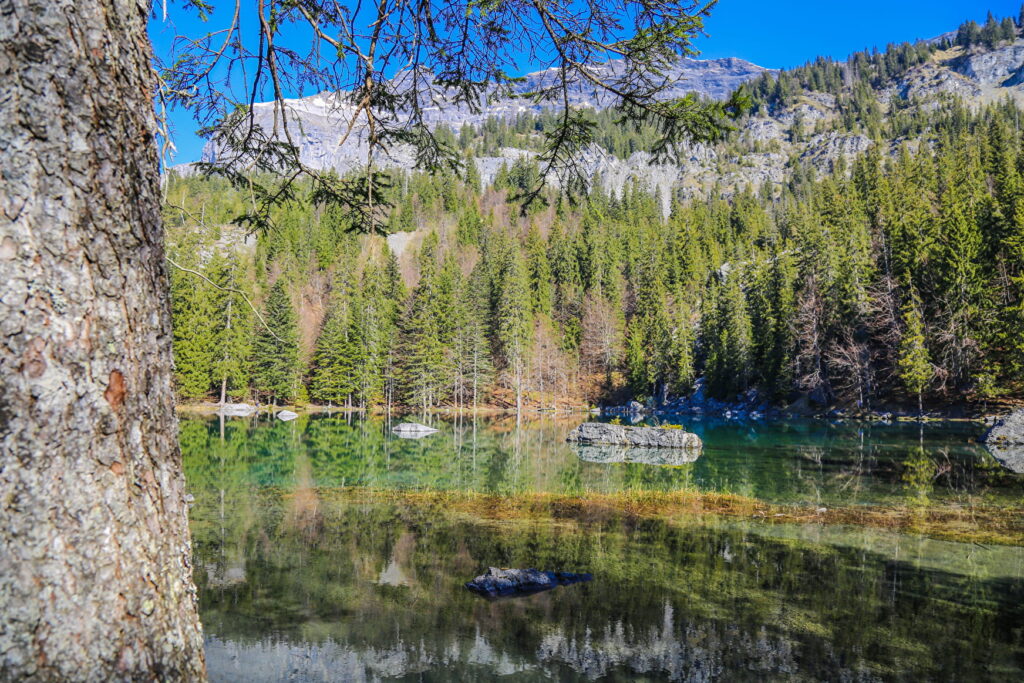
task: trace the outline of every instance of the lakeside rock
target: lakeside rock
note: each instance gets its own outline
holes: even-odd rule
[[[639,418],[646,410],[645,406],[636,400],[633,400],[626,404],[619,406],[605,406],[600,409],[601,414],[607,416],[626,416]]]
[[[466,583],[466,588],[479,595],[492,598],[532,594],[561,586],[593,580],[590,573],[578,573],[542,571],[533,568],[525,569],[502,569],[491,567],[487,572]]]
[[[218,406],[216,414],[228,417],[247,417],[256,412],[256,408],[251,405],[243,403],[225,403]]]
[[[438,432],[440,430],[418,423],[401,423],[393,427],[392,431],[395,435],[401,438],[409,438],[414,439],[424,437]]]
[[[629,446],[652,448],[698,449],[702,448],[702,442],[697,435],[681,429],[673,429],[658,427],[641,427],[589,422],[582,424],[569,434],[567,441],[583,444],[595,444]]]
[[[293,411],[283,410],[276,414],[277,419],[284,421],[290,421],[296,419],[299,415]]]
[[[1024,408],[996,420],[991,428],[981,440],[995,458],[1006,468],[1018,474],[1024,474]]]
[[[577,445],[577,454],[580,459],[589,462],[604,464],[609,463],[634,463],[661,466],[679,466],[695,462],[700,456],[701,452],[700,448],[650,448],[630,446],[606,445]]]

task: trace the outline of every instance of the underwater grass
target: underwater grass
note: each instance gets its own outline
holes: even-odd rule
[[[433,509],[449,514],[460,514],[486,521],[542,520],[576,522],[601,522],[619,518],[659,518],[668,520],[709,516],[745,519],[758,524],[816,524],[862,526],[922,535],[937,539],[968,543],[1024,546],[1024,507],[967,504],[819,507],[770,503],[736,494],[710,493],[689,490],[669,492],[647,491],[627,491],[613,494],[597,493],[570,495],[543,493],[523,493],[507,496],[471,492],[432,490],[403,491],[354,487],[316,488],[317,496],[324,502],[383,504],[406,506],[428,512]],[[281,491],[286,498],[297,494],[293,491]]]

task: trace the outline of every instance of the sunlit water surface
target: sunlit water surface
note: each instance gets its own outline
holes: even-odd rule
[[[512,496],[535,492],[568,494],[687,490],[737,493],[773,502],[824,505],[1020,504],[1023,486],[975,443],[981,431],[974,425],[831,425],[825,422],[761,423],[686,422],[706,444],[693,463],[600,462],[608,453],[580,450],[563,439],[579,420],[534,420],[517,427],[513,420],[431,420],[441,432],[418,440],[395,439],[383,419],[360,420],[336,415],[277,421],[182,419],[181,438],[192,508],[195,567],[211,679],[216,681],[529,680],[1019,680],[1024,674],[1024,549],[945,542],[872,529],[763,524],[710,517],[639,521],[622,517],[498,521],[408,504],[398,495],[368,505],[326,495],[334,488],[357,486],[383,490],[458,490]],[[523,598],[487,602],[462,586],[490,565],[592,572],[595,580]]]

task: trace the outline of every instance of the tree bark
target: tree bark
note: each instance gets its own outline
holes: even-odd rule
[[[203,680],[203,643],[192,576],[187,510],[171,383],[171,331],[161,220],[153,104],[154,79],[146,27],[148,3],[140,0],[0,0],[0,520],[0,680]]]

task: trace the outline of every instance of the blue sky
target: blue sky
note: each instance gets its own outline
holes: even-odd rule
[[[950,0],[862,0],[852,3],[823,0],[794,0],[782,3],[759,0],[721,0],[706,24],[709,37],[700,39],[697,45],[703,58],[739,57],[766,67],[785,68],[799,65],[820,55],[843,59],[853,51],[923,38],[929,38],[954,29],[965,19],[984,20],[988,10],[999,16],[1018,16],[1021,0],[954,1]],[[198,159],[203,142],[194,132],[196,125],[186,112],[171,112],[171,119],[178,152],[171,163],[183,163]],[[158,15],[151,23],[151,34],[157,54],[166,54],[171,33]],[[203,25],[192,17],[183,17],[179,11],[175,17],[179,31],[197,34],[203,30]],[[213,0],[214,6],[226,12],[233,8],[233,1]]]

